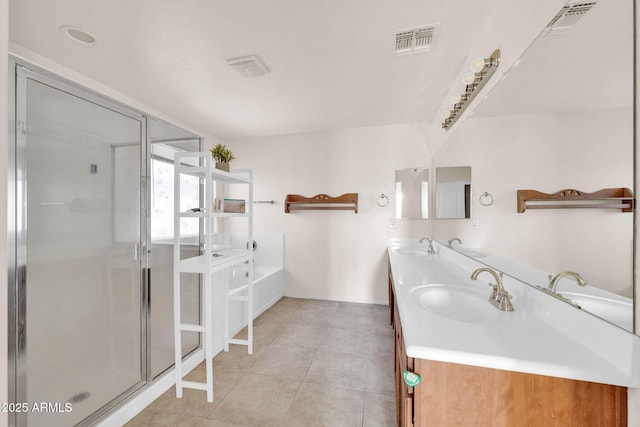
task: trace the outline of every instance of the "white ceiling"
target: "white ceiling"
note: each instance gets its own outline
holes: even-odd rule
[[[442,0],[183,0],[10,0],[10,40],[14,45],[43,56],[155,108],[170,117],[223,138],[309,132],[363,126],[434,121],[471,58],[489,55],[496,47],[502,50],[504,71],[516,60],[537,34],[564,4],[564,0],[513,1],[509,0],[462,1]],[[394,56],[392,35],[395,31],[435,22],[440,23],[435,46],[431,52],[399,57]],[[241,78],[225,64],[225,59],[257,53],[273,71],[266,76],[254,79]],[[66,38],[58,29],[63,25],[76,26],[93,34],[99,42],[92,46],[81,45]]]

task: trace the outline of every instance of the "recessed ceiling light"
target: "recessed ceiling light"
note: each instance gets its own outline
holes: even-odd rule
[[[95,44],[96,40],[94,36],[85,31],[73,26],[64,25],[60,27],[60,31],[73,41],[83,44],[88,45]]]

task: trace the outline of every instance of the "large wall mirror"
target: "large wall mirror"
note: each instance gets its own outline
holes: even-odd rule
[[[605,188],[634,187],[634,109],[634,57],[633,0],[604,0],[598,2],[570,27],[559,31],[544,30],[511,70],[499,70],[495,77],[506,74],[469,118],[434,156],[433,167],[462,163],[473,166],[474,188],[491,193],[496,201],[490,206],[483,206],[473,199],[474,223],[455,221],[434,222],[434,234],[441,239],[459,237],[490,253],[522,263],[552,274],[567,271],[576,271],[589,282],[589,286],[628,302],[627,319],[615,322],[598,312],[600,317],[628,330],[633,330],[633,214],[613,209],[542,209],[516,213],[516,190],[531,189],[551,194],[568,188],[591,193]],[[529,284],[547,287],[546,277],[538,283]]]

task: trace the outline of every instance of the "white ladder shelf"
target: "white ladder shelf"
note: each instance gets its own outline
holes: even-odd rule
[[[253,243],[253,226],[252,222],[253,200],[252,170],[240,170],[230,173],[216,169],[210,152],[187,152],[175,154],[174,185],[175,192],[174,209],[174,320],[176,396],[182,398],[183,388],[188,388],[207,391],[207,402],[213,402],[213,349],[212,298],[214,285],[212,278],[213,274],[244,263],[249,265],[246,285],[230,289],[226,273],[223,282],[225,299],[224,304],[224,350],[229,351],[229,344],[247,345],[248,355],[253,353],[253,251],[248,248],[232,248],[228,245],[224,245],[217,250],[213,250],[214,219],[222,218],[224,222],[224,233],[228,231],[227,221],[234,217],[247,217],[247,241]],[[202,338],[201,344],[205,351],[206,382],[202,383],[184,380],[182,365],[182,332],[199,332]],[[180,273],[195,273],[201,275],[201,324],[182,323],[180,298],[181,292]],[[215,183],[248,185],[248,199],[245,204],[245,213],[225,213],[223,206],[220,212],[213,211]],[[181,259],[180,252],[182,241],[180,222],[182,218],[198,218],[203,229],[204,251],[200,256]],[[180,205],[180,177],[183,173],[204,179],[204,196],[198,211],[182,211]],[[242,301],[247,303],[247,321],[248,335],[247,339],[234,339],[229,336],[229,301]],[[228,244],[228,234],[224,238]]]

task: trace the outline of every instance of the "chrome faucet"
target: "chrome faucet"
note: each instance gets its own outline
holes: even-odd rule
[[[456,241],[460,244],[462,244],[462,243],[461,239],[460,239],[456,237],[454,238],[449,240],[448,243],[450,248],[452,248],[452,244],[455,240]]]
[[[574,278],[580,286],[584,287],[588,285],[588,282],[579,274],[575,272],[569,271],[564,271],[554,276],[550,275],[548,276],[549,284],[547,288],[542,288],[541,286],[537,286],[538,288],[551,295],[576,307],[581,308],[580,306],[556,291],[560,279],[566,276],[569,276]]]
[[[513,312],[514,308],[511,302],[512,297],[504,288],[502,282],[503,273],[501,271],[498,275],[494,269],[483,267],[475,270],[471,275],[471,280],[477,280],[478,275],[482,272],[487,272],[494,276],[496,283],[495,285],[489,283],[489,285],[493,287],[493,291],[489,298],[489,302],[501,311]]]
[[[422,237],[419,241],[419,243],[423,243],[425,240],[429,242],[428,248],[427,251],[428,254],[434,254],[435,252],[433,245],[433,240],[427,237]]]

